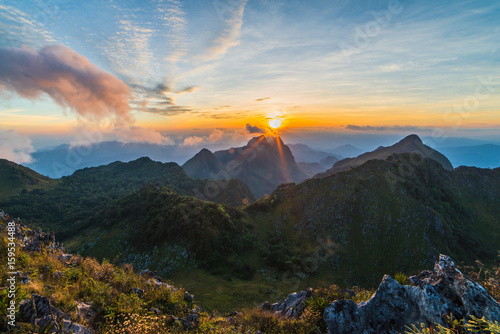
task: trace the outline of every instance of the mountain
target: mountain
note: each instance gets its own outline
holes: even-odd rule
[[[260,197],[270,194],[279,184],[294,182],[299,183],[308,177],[308,174],[303,171],[297,164],[293,155],[289,147],[285,145],[280,137],[270,138],[261,135],[250,140],[246,146],[232,149],[217,151],[213,153],[206,149],[202,150],[182,166],[189,176],[195,178],[200,179],[223,180],[231,177],[239,179],[249,186],[254,195]]]
[[[296,160],[296,161],[301,162],[312,163],[319,162],[324,159],[330,157],[334,156],[332,153],[316,150],[304,144],[287,144]],[[343,157],[339,155],[335,157],[339,160]]]
[[[448,157],[454,166],[473,166],[481,168],[495,168],[500,166],[500,145],[492,144],[483,144],[481,145],[450,147],[446,147],[440,148],[440,151]]]
[[[417,153],[423,157],[432,159],[440,163],[445,169],[449,170],[453,169],[453,166],[445,156],[431,148],[423,144],[420,138],[416,135],[409,135],[394,145],[387,147],[382,146],[373,151],[362,154],[355,158],[347,158],[335,163],[332,168],[323,173],[318,174],[314,177],[322,177],[335,174],[339,172],[348,170],[354,167],[359,166],[368,161],[376,159],[383,160],[394,154],[409,153]]]
[[[37,189],[49,188],[55,185],[58,181],[53,180],[38,173],[28,168],[9,161],[4,159],[0,159],[0,200],[2,200],[19,193],[24,189],[28,190]]]
[[[180,161],[182,162],[187,160],[193,152],[183,147],[145,143],[124,143],[115,141],[94,143],[84,146],[79,146],[61,145],[51,148],[38,150],[32,154],[33,162],[25,165],[41,174],[54,178],[70,175],[76,170],[88,167],[94,167],[108,164],[117,161],[129,162],[145,156],[149,157],[153,160],[163,162]]]
[[[96,214],[85,233],[93,237],[87,238],[90,242],[79,249],[85,255],[102,257],[106,254],[117,254],[116,260],[120,262],[132,262],[136,268],[143,269],[151,268],[163,275],[182,269],[200,267],[215,271],[225,269],[237,275],[251,275],[249,267],[239,266],[233,260],[255,248],[250,226],[244,219],[244,214],[239,210],[211,202],[204,201],[188,196],[181,196],[167,187],[151,185],[126,196]],[[152,254],[154,250],[163,254],[159,257],[151,257],[155,262],[150,261],[146,264],[140,254]],[[68,244],[72,244],[74,236],[68,240]]]
[[[108,165],[78,170],[70,176],[62,177],[53,187],[46,189],[37,189],[27,192],[23,192],[18,195],[2,201],[1,206],[14,215],[22,215],[33,225],[52,231],[58,232],[59,237],[63,240],[70,237],[90,224],[89,219],[96,212],[137,190],[152,183],[160,185],[165,185],[182,195],[194,196],[201,199],[236,206],[253,202],[255,198],[247,186],[240,181],[232,179],[222,182],[212,182],[205,180],[197,180],[190,178],[178,164],[157,162],[145,157],[127,163],[117,162]],[[27,170],[27,168],[19,166],[20,169]]]
[[[500,207],[497,202],[500,197],[500,168],[492,170],[464,167],[452,170],[433,159],[423,158],[417,153],[392,154],[387,160],[371,160],[359,166],[321,178],[307,180],[300,184],[280,187],[273,194],[246,207],[246,212],[263,226],[274,226],[278,234],[287,236],[283,242],[291,248],[304,250],[298,258],[318,259],[317,267],[335,273],[340,279],[350,283],[367,285],[372,284],[386,272],[396,272],[395,262],[406,273],[430,264],[438,253],[446,253],[461,261],[472,263],[477,259],[493,261],[500,246]],[[308,269],[298,259],[288,269],[303,272]],[[413,145],[406,140],[402,144]],[[308,254],[307,249],[316,249]]]
[[[333,149],[328,150],[328,152],[337,156],[342,157],[347,157],[347,158],[351,157],[355,157],[363,153],[363,151],[357,147],[350,144],[346,144],[337,147]]]

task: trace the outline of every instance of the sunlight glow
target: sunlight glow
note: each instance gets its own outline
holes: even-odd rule
[[[268,123],[271,128],[275,129],[279,128],[282,124],[283,120],[279,118],[276,118],[268,120]]]

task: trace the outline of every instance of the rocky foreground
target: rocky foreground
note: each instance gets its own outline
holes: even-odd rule
[[[250,328],[252,333],[294,333],[325,332],[325,327],[329,334],[344,333],[404,333],[413,325],[418,327],[422,324],[427,327],[439,325],[446,326],[449,315],[456,319],[482,318],[492,322],[500,322],[500,305],[482,286],[462,273],[448,255],[440,255],[432,271],[427,270],[409,278],[409,284],[402,285],[386,274],[377,290],[368,301],[357,303],[349,299],[357,296],[353,290],[339,288],[338,298],[330,299],[321,319],[321,312],[317,318],[323,324],[319,327],[308,326],[307,314],[317,291],[312,289],[291,294],[285,300],[272,304],[267,302],[260,306],[260,313],[253,311],[249,314],[234,312],[227,318],[205,314],[201,319],[199,308],[193,309],[193,296],[166,283],[149,271],[145,271],[127,284],[121,282],[120,298],[127,298],[138,307],[127,311],[116,308],[118,312],[128,313],[141,312],[158,316],[153,320],[158,332],[185,331],[232,333],[246,333]],[[106,316],[103,310],[107,304],[94,302],[103,293],[89,294],[87,287],[74,295],[81,296],[88,295],[85,299],[92,302],[74,301],[76,309],[71,315],[53,306],[52,297],[43,293],[57,289],[57,285],[69,279],[75,272],[86,273],[81,263],[87,261],[78,256],[64,253],[64,248],[56,242],[54,234],[46,234],[39,230],[26,228],[18,219],[11,219],[0,210],[0,222],[15,222],[15,236],[19,249],[36,258],[45,253],[54,271],[45,273],[53,287],[47,285],[37,293],[33,292],[19,302],[18,324],[23,324],[53,333],[69,331],[85,334],[96,332],[102,333],[115,332],[114,327],[100,325]],[[103,275],[99,272],[112,266],[95,264],[90,260],[92,276],[91,282],[105,284],[125,275],[124,271]],[[38,279],[33,270],[27,269],[15,273],[20,286],[29,286],[32,292],[41,283],[31,282]],[[262,318],[272,322],[280,330],[276,331],[271,328],[262,328]],[[128,332],[140,332],[150,327],[149,323]],[[4,234],[7,226],[0,223],[0,231]],[[169,307],[165,307],[166,300],[162,296],[169,296]],[[85,286],[81,280],[71,286]],[[174,295],[178,295],[178,301],[174,303]],[[118,289],[110,285],[106,285],[110,289]],[[47,270],[42,266],[37,271]]]
[[[357,304],[349,300],[336,301],[325,310],[324,319],[327,324],[331,334],[356,333],[400,333],[413,324],[417,325],[424,324],[428,326],[436,324],[445,325],[446,321],[445,317],[451,314],[457,319],[466,319],[472,316],[480,318],[484,317],[491,321],[500,321],[500,306],[486,291],[483,287],[461,273],[456,267],[453,261],[447,255],[440,255],[433,271],[424,271],[417,275],[409,278],[411,285],[402,285],[386,274],[383,279],[378,289],[369,301]]]

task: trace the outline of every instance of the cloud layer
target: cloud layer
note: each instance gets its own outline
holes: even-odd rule
[[[6,159],[20,164],[23,163],[28,163],[32,162],[31,154],[34,150],[34,149],[29,138],[21,136],[12,130],[0,130],[0,158]]]
[[[0,92],[7,90],[16,92],[21,97],[33,100],[39,98],[45,93],[61,106],[71,109],[87,120],[98,120],[111,117],[119,124],[130,123],[131,118],[128,100],[131,92],[129,87],[115,76],[103,71],[88,61],[86,57],[80,55],[66,47],[53,45],[43,47],[39,52],[26,47],[18,48],[0,48]]]

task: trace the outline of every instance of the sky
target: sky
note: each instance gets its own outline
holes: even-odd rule
[[[28,160],[33,149],[65,142],[75,144],[98,140],[113,140],[193,147],[240,142],[259,134],[279,134],[288,142],[301,142],[322,147],[362,138],[365,142],[413,133],[440,141],[454,136],[500,142],[500,1],[435,1],[401,0],[379,1],[341,0],[215,0],[87,1],[53,0],[23,1],[4,0],[0,4],[0,157]]]

